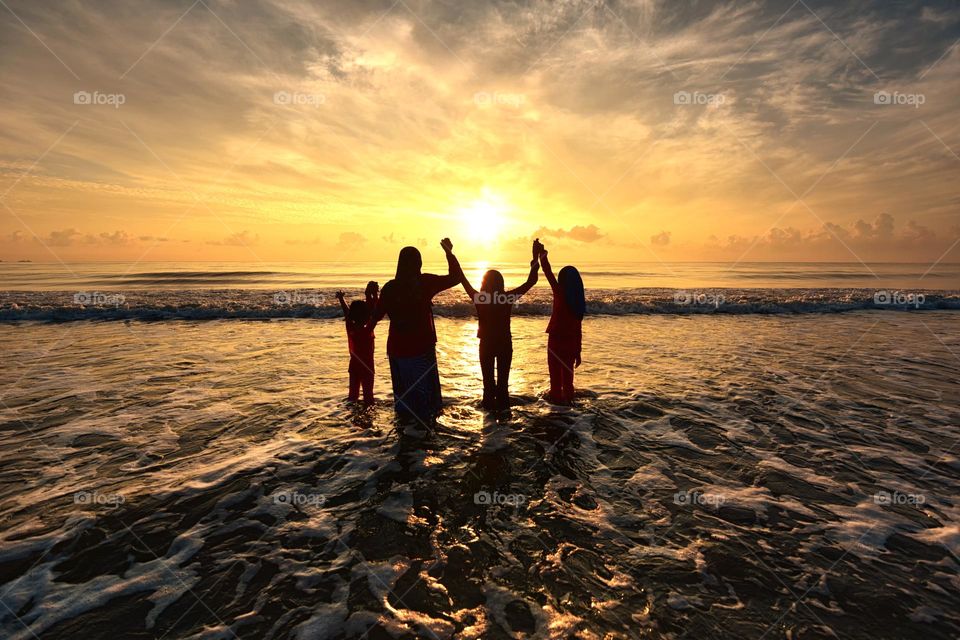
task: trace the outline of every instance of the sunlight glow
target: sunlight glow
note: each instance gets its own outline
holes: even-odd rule
[[[465,233],[472,242],[487,245],[491,244],[498,239],[505,221],[504,216],[509,207],[501,196],[484,189],[483,195],[460,209],[461,222]]]

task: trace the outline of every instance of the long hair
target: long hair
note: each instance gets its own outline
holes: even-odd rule
[[[565,301],[568,307],[578,318],[582,319],[586,311],[586,306],[584,285],[579,271],[574,266],[564,266],[560,271],[558,275],[558,283]]]
[[[390,316],[391,326],[391,331],[409,332],[414,330],[418,322],[414,308],[421,295],[420,286],[420,279],[422,264],[422,258],[418,249],[408,245],[399,252],[395,279],[387,283],[383,290],[381,299],[387,301],[387,312]]]
[[[503,292],[505,288],[504,278],[499,270],[488,270],[483,277],[480,290],[491,293]]]

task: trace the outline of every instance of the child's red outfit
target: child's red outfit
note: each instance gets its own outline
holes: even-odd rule
[[[541,263],[546,277],[553,291],[553,301],[552,314],[546,331],[549,335],[548,342],[548,367],[550,378],[550,396],[553,400],[566,403],[572,402],[574,395],[574,370],[577,358],[581,355],[582,339],[582,317],[578,316],[567,304],[564,293],[558,284],[547,258],[543,256]]]
[[[358,326],[347,321],[346,326],[350,356],[349,370],[349,400],[358,401],[362,387],[364,403],[373,403],[374,367],[375,337],[374,327],[368,325]]]

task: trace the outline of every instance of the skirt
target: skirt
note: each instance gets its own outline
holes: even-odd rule
[[[399,418],[409,420],[415,420],[425,423],[431,422],[441,408],[442,400],[439,375],[435,349],[418,356],[406,357],[389,357],[395,408]]]

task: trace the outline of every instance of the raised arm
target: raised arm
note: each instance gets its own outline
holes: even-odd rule
[[[386,314],[386,306],[384,302],[384,298],[389,295],[389,291],[391,284],[389,281],[385,286],[383,292],[384,295],[378,295],[376,305],[373,310],[371,317],[366,326],[371,331]]]
[[[375,308],[377,307],[379,299],[379,290],[380,292],[379,284],[375,281],[369,281],[365,289],[365,299],[372,313]]]
[[[441,241],[441,245],[444,249],[448,265],[448,273],[444,276],[437,276],[438,279],[436,292],[442,291],[450,288],[460,283],[463,277],[463,272],[458,260],[452,251],[453,245],[449,238],[445,238]]]
[[[506,293],[514,298],[518,298],[526,293],[537,283],[539,267],[538,261],[535,257],[530,264],[530,271],[526,282],[522,285]]]
[[[548,260],[548,253],[546,249],[543,249],[540,255],[540,262],[542,269],[543,267],[544,274],[552,289],[556,289],[558,285],[557,281],[552,271],[551,265]]]
[[[465,291],[471,300],[471,301],[475,301],[476,299],[477,290],[471,285],[466,276],[462,271],[461,267],[461,272],[462,276],[460,281]]]
[[[335,295],[338,300],[344,317],[344,321],[347,321],[348,317],[349,309],[347,305],[344,300],[345,294],[342,290],[338,290]]]

